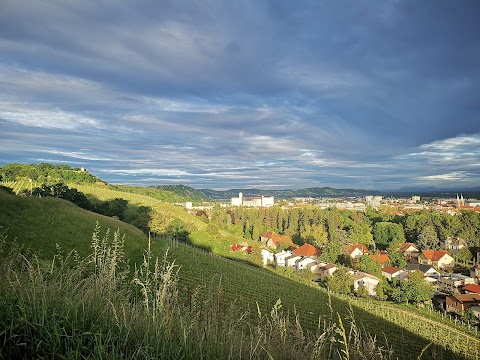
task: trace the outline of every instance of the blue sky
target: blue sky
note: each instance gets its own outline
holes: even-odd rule
[[[32,163],[49,162],[83,166],[109,182],[144,185],[183,184],[199,188],[295,188],[326,186],[377,189],[395,189],[409,186],[462,188],[480,186],[480,2],[476,0],[300,1],[257,0],[247,1],[68,1],[4,0],[0,2],[0,165],[12,162]]]

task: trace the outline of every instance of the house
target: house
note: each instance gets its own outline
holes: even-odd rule
[[[460,280],[462,282],[462,286],[468,285],[471,284],[475,284],[475,279],[468,276],[462,274],[454,273],[455,274],[451,274],[451,276],[456,278]]]
[[[452,293],[457,290],[462,286],[462,280],[452,276],[444,276],[439,278],[438,283],[439,289],[444,292],[451,293]]]
[[[308,263],[306,266],[306,268],[310,270],[313,273],[319,273],[321,265],[322,266],[327,264],[325,263],[320,262],[316,261],[313,261],[315,262]]]
[[[354,281],[354,290],[356,291],[361,287],[362,287],[366,288],[368,295],[373,296],[377,295],[376,294],[376,287],[380,281],[380,279],[372,275],[357,271],[353,272],[352,277]]]
[[[318,267],[317,272],[318,273],[320,278],[322,279],[327,276],[328,277],[332,276],[335,271],[337,270],[337,266],[335,264],[327,263],[329,264],[324,264]]]
[[[445,241],[445,247],[446,249],[451,251],[453,253],[451,254],[455,254],[461,249],[467,247],[467,244],[465,240],[459,237],[447,237]]]
[[[275,259],[275,265],[278,266],[285,266],[285,258],[292,255],[290,254],[292,254],[290,250],[284,250],[274,255]]]
[[[435,268],[442,269],[448,267],[453,267],[455,263],[454,258],[450,255],[448,251],[444,250],[423,250],[421,254],[418,257],[418,262],[421,264],[434,266]]]
[[[467,284],[469,285],[465,285],[462,290],[463,290],[465,294],[480,294],[480,285],[474,284]]]
[[[262,249],[261,253],[262,257],[262,261],[264,266],[268,264],[268,262],[274,263],[275,261],[275,254],[272,252],[265,249]]]
[[[260,235],[260,240],[262,244],[266,245],[267,241],[270,239],[278,239],[279,237],[279,235],[272,231],[267,231]]]
[[[359,258],[363,255],[365,254],[369,254],[369,251],[367,247],[363,244],[357,244],[350,246],[347,250],[347,254],[355,260]]]
[[[285,258],[285,267],[292,267],[296,268],[296,263],[302,259],[302,257],[297,255],[292,254],[292,255],[289,256]]]
[[[446,306],[447,312],[465,311],[474,306],[480,306],[480,295],[476,294],[454,294],[446,296]]]
[[[420,251],[416,245],[412,243],[401,243],[398,251],[401,252],[406,260],[410,260],[418,258]]]
[[[316,263],[316,260],[313,259],[309,257],[304,257],[299,261],[297,261],[296,266],[296,270],[309,269],[308,266],[308,265],[312,263]],[[295,251],[292,252],[295,253]]]
[[[433,266],[420,264],[416,263],[411,263],[406,266],[405,270],[409,273],[410,273],[414,271],[419,271],[427,278],[432,278],[437,280],[440,278],[440,274]]]
[[[399,268],[394,267],[390,266],[386,266],[382,268],[382,275],[386,277],[389,281],[391,281],[395,278],[399,279],[401,282],[408,274],[409,273]]]
[[[289,247],[295,245],[289,236],[278,236],[277,234],[277,237],[273,237],[267,240],[266,245],[268,247],[273,249],[277,249],[280,247]]]
[[[321,251],[315,247],[309,244],[304,244],[298,248],[294,250],[293,249],[293,254],[298,255],[304,257],[312,257],[317,256],[321,254]]]
[[[272,231],[267,231],[260,236],[260,241],[267,246],[272,249],[277,249],[282,246],[283,247],[287,247],[292,246],[294,245],[292,239],[288,236],[285,235],[281,236],[276,234]]]
[[[387,253],[385,252],[380,252],[377,254],[373,254],[368,256],[375,262],[378,263],[383,266],[387,265],[391,263],[391,261]]]

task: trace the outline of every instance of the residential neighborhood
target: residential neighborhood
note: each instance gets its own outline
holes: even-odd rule
[[[459,238],[452,238],[445,242],[445,249],[440,250],[432,249],[420,249],[413,243],[400,243],[396,252],[400,254],[406,265],[402,267],[393,266],[388,252],[384,250],[369,249],[365,244],[353,244],[344,249],[345,257],[350,259],[350,267],[340,263],[329,263],[322,260],[322,250],[310,244],[296,246],[289,237],[283,237],[272,231],[262,233],[259,240],[263,248],[261,252],[264,266],[271,266],[275,268],[290,268],[296,271],[304,271],[311,272],[315,282],[322,284],[328,284],[328,279],[333,278],[339,269],[345,269],[346,274],[350,276],[353,293],[379,298],[378,288],[382,283],[387,286],[396,286],[408,281],[415,274],[431,289],[431,293],[439,300],[445,313],[460,314],[470,309],[472,313],[480,319],[480,258],[476,257],[475,262],[468,268],[458,267],[452,253],[465,247],[465,242]],[[372,269],[380,269],[380,271],[368,271],[360,269],[363,263],[374,264]]]

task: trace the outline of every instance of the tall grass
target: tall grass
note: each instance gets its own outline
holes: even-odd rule
[[[269,313],[247,312],[239,304],[224,302],[222,292],[217,286],[198,286],[187,306],[179,301],[180,294],[177,285],[179,267],[173,262],[153,257],[150,251],[145,252],[143,263],[132,274],[123,257],[123,243],[119,232],[115,232],[112,240],[108,230],[103,238],[97,226],[92,237],[92,254],[82,259],[73,252],[64,255],[60,250],[50,263],[41,262],[34,256],[25,256],[19,247],[9,246],[8,254],[1,254],[3,259],[0,268],[0,358],[105,359],[286,359],[294,358],[309,359],[389,359],[393,357],[391,351],[378,347],[374,339],[359,328],[353,318],[343,319],[331,313],[331,317],[319,320],[318,332],[305,332],[296,316],[290,317],[283,313],[280,300],[274,305]],[[0,235],[0,244],[7,240]],[[7,248],[0,245],[0,252]]]

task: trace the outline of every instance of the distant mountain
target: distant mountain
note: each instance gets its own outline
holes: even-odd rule
[[[314,198],[331,197],[354,197],[370,195],[380,195],[380,191],[376,191],[357,189],[339,189],[328,187],[312,187],[314,188],[296,189],[274,190],[250,189],[233,189],[221,191],[206,189],[200,189],[200,191],[214,200],[223,200],[238,196],[239,192],[241,192],[246,196],[273,196],[279,198],[310,197]]]
[[[480,198],[480,187],[468,188],[460,188],[456,189],[448,188],[421,187],[405,187],[395,190],[388,190],[384,192],[385,195],[402,196],[410,196],[417,195],[423,197],[433,197],[454,198],[458,194],[462,194],[465,199],[470,198]]]

